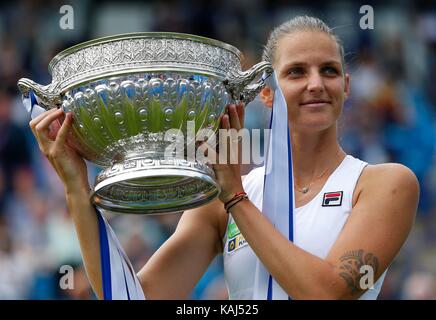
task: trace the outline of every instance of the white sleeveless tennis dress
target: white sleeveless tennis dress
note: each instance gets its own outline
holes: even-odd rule
[[[353,193],[359,177],[367,163],[348,155],[347,155],[338,167],[330,176],[321,190],[310,202],[295,210],[294,244],[307,251],[323,259],[327,256],[334,243],[338,237],[352,209],[352,201]],[[230,214],[225,235],[223,239],[224,245],[223,259],[224,263],[224,272],[230,299],[252,299],[256,264],[256,256],[238,229]],[[244,189],[252,203],[261,210],[262,206],[264,173],[264,166],[253,170],[246,176],[243,182]],[[386,270],[374,285],[373,289],[369,289],[359,298],[365,300],[376,299],[379,293],[386,274]]]

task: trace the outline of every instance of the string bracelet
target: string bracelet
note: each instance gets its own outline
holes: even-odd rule
[[[229,213],[230,208],[231,208],[238,203],[243,200],[248,198],[247,194],[244,192],[238,192],[228,201],[224,204],[224,207],[227,213]]]

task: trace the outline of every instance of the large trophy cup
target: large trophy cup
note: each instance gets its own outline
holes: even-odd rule
[[[178,129],[187,137],[188,121],[195,122],[194,131],[206,128],[216,131],[227,104],[241,101],[247,104],[253,99],[264,85],[262,74],[271,74],[272,68],[268,62],[261,62],[246,71],[241,71],[241,54],[236,48],[220,41],[192,35],[173,33],[133,33],[102,38],[82,43],[67,49],[55,56],[48,66],[53,80],[49,85],[43,86],[24,78],[19,80],[18,87],[26,99],[33,95],[43,109],[61,108],[66,112],[72,112],[74,117],[72,133],[68,142],[81,156],[104,169],[97,176],[91,196],[92,201],[100,207],[119,213],[135,213],[142,214],[180,211],[200,206],[214,199],[220,191],[211,166],[196,159],[189,159],[185,153],[169,157],[165,151],[173,141],[164,138],[169,129]],[[196,141],[186,141],[187,145]]]

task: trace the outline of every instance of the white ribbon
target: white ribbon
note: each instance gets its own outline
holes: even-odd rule
[[[274,91],[274,99],[270,125],[271,132],[269,141],[266,150],[264,185],[262,212],[276,228],[289,240],[293,242],[294,228],[294,203],[291,147],[288,123],[287,106],[275,73],[266,80],[268,86]],[[270,300],[275,299],[290,299],[286,293],[269,273],[261,261],[257,258],[253,298],[257,300],[266,299]]]

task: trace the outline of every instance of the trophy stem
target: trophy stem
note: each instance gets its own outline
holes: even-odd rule
[[[150,214],[165,213],[182,211],[203,205],[217,197],[220,191],[219,185],[216,181],[213,170],[205,164],[180,159],[160,160],[145,158],[136,158],[127,160],[115,164],[111,167],[104,170],[97,176],[92,197],[92,201],[99,206],[117,213]]]

